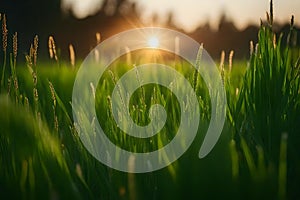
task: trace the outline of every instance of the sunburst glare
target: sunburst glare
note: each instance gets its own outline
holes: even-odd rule
[[[157,37],[153,36],[148,39],[148,43],[149,47],[154,48],[158,48],[159,44],[159,39]]]

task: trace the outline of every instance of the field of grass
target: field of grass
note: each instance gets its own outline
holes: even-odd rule
[[[195,84],[195,74],[190,72],[192,67],[186,62],[175,62],[174,68],[185,76],[195,88],[201,111],[199,130],[195,140],[184,155],[167,167],[151,173],[135,174],[120,172],[107,167],[92,157],[82,144],[73,124],[71,103],[73,86],[78,67],[65,62],[57,61],[55,55],[48,61],[37,60],[38,48],[38,38],[35,39],[30,51],[26,57],[27,63],[23,65],[16,62],[17,52],[17,38],[13,37],[13,52],[7,52],[7,33],[4,29],[2,34],[4,57],[0,59],[5,63],[1,66],[0,121],[0,198],[8,199],[178,199],[300,199],[300,194],[300,69],[299,50],[291,45],[281,46],[281,35],[275,36],[272,30],[272,21],[268,25],[262,26],[259,33],[259,43],[250,49],[251,56],[248,61],[240,61],[221,59],[220,68],[227,95],[227,116],[224,128],[220,139],[211,153],[203,159],[198,159],[198,152],[209,124],[211,107],[208,91],[199,74]],[[135,67],[126,64],[126,56],[111,65],[95,89],[96,107],[99,122],[110,140],[123,148],[137,152],[150,151],[168,143],[175,135],[180,109],[177,100],[166,88],[152,84],[139,88],[130,99],[130,114],[135,122],[142,125],[149,123],[148,115],[150,104],[157,103],[163,105],[169,114],[166,125],[158,135],[146,140],[140,140],[127,136],[119,130],[111,114],[110,96],[117,81],[124,73]],[[289,38],[293,38],[292,24]]]

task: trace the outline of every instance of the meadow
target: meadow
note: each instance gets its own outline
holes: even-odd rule
[[[1,68],[0,123],[0,197],[4,199],[155,199],[218,199],[222,198],[241,199],[300,199],[300,169],[300,59],[299,48],[293,46],[294,34],[292,21],[287,46],[282,46],[281,35],[275,35],[272,30],[273,15],[271,11],[267,25],[261,25],[258,44],[250,43],[249,60],[234,60],[233,51],[226,56],[223,52],[218,63],[227,95],[227,115],[225,125],[220,139],[211,153],[203,159],[198,159],[198,152],[209,124],[211,106],[207,88],[198,72],[190,73],[192,69],[187,62],[169,59],[161,61],[168,62],[188,80],[196,92],[201,111],[200,124],[196,138],[189,149],[176,161],[167,167],[157,171],[139,174],[125,173],[109,168],[92,157],[82,144],[74,126],[71,105],[73,84],[81,61],[70,58],[71,62],[60,60],[53,38],[49,40],[50,59],[46,61],[38,59],[38,37],[35,37],[26,58],[26,64],[17,64],[18,48],[17,34],[12,34],[12,53],[7,48],[10,36],[5,25],[5,19],[2,14],[2,42],[3,55]],[[128,136],[119,129],[111,114],[111,94],[116,83],[125,72],[135,67],[128,64],[128,54],[111,65],[95,89],[96,108],[99,122],[110,140],[120,147],[136,152],[150,151],[161,147],[171,140],[178,124],[180,110],[178,102],[167,88],[153,84],[146,85],[138,89],[130,99],[130,113],[134,121],[141,125],[149,124],[149,108],[154,102],[164,106],[168,114],[167,123],[160,133],[150,139],[140,140]],[[156,56],[154,60],[164,59],[171,56]],[[129,59],[133,59],[139,55],[133,52]]]

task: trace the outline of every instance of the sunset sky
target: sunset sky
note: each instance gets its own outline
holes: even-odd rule
[[[155,13],[157,13],[162,21],[166,19],[166,16],[171,10],[174,14],[175,24],[189,31],[193,30],[197,25],[202,24],[208,20],[214,28],[218,23],[221,13],[225,13],[228,18],[232,19],[239,28],[243,28],[249,23],[259,24],[259,19],[261,18],[265,19],[265,12],[269,10],[269,0],[183,0],[139,0],[130,0],[136,2],[143,20],[147,21]],[[275,20],[281,23],[289,21],[292,15],[296,16],[294,20],[300,24],[300,0],[274,0],[274,10]],[[63,5],[72,9],[77,17],[83,18],[96,12],[101,6],[103,0],[63,0]]]

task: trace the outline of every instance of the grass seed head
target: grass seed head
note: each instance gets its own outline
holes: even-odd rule
[[[225,56],[225,52],[224,49],[221,53],[220,64],[220,70],[223,71],[224,69]]]
[[[266,12],[266,16],[268,24],[270,25],[271,23],[270,16],[268,12]]]
[[[32,72],[33,83],[35,87],[37,84],[37,76],[35,72],[33,71]]]
[[[109,108],[108,112],[110,113],[108,114],[112,114],[112,100],[110,96],[107,96],[107,103]]]
[[[54,128],[57,133],[59,128],[58,119],[56,115],[55,114],[54,119]]]
[[[97,46],[101,41],[101,35],[98,31],[96,34],[96,36]]]
[[[233,60],[234,52],[235,51],[231,50],[229,56],[229,72],[233,71],[232,70],[232,68]]]
[[[96,63],[99,63],[99,53],[98,49],[95,49],[94,54]]]
[[[33,51],[33,61],[35,62],[33,62],[36,67],[37,58],[38,44],[38,38],[37,34],[34,38]]]
[[[15,92],[16,91],[19,89],[18,82],[17,78],[15,76],[14,81]]]
[[[220,64],[220,69],[222,80],[224,81],[225,70],[224,67],[225,57],[225,53],[224,49],[221,53]]]
[[[24,102],[25,105],[28,109],[29,107],[29,100],[25,95]]]
[[[35,87],[33,90],[33,92],[35,101],[38,101],[39,96],[38,95],[38,91]]]
[[[251,57],[254,52],[254,45],[253,41],[250,41],[250,55]]]
[[[26,62],[28,67],[31,67],[32,64],[31,57],[28,55],[25,56]]]
[[[52,46],[53,42],[52,44],[52,39],[53,39],[51,35],[48,40],[48,43],[49,55],[51,59],[54,57],[53,48]]]
[[[73,67],[75,66],[75,52],[74,48],[72,44],[69,44],[69,50],[70,62]]]
[[[17,32],[15,32],[15,34],[13,36],[13,54],[15,60],[17,56],[18,47]]]
[[[33,59],[34,55],[34,48],[32,44],[31,44],[30,48],[29,53],[30,58]]]
[[[53,59],[53,58],[57,61],[58,61],[58,57],[57,56],[55,42],[53,36],[49,36],[48,43],[49,54],[51,59]]]
[[[6,16],[4,13],[2,21],[2,30],[3,38],[2,36],[3,47],[3,51],[6,52],[7,46],[7,40],[8,32],[6,20]]]
[[[56,99],[55,90],[53,85],[49,80],[49,86],[51,94],[51,97],[53,101],[53,105],[56,106]]]

